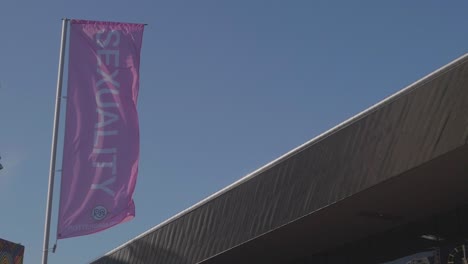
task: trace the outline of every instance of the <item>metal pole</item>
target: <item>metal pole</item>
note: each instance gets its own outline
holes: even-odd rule
[[[49,175],[49,180],[47,201],[45,222],[44,239],[43,247],[42,264],[47,264],[49,247],[50,225],[51,213],[53,196],[55,169],[56,157],[57,139],[59,123],[60,113],[61,94],[62,88],[63,69],[65,48],[66,43],[67,31],[68,19],[62,19],[62,30],[60,50],[59,61],[58,75],[57,82],[56,99],[54,121],[53,131],[52,138],[51,155]]]

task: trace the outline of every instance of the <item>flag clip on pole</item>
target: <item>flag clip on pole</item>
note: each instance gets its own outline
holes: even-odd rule
[[[58,76],[57,81],[56,100],[55,109],[53,130],[52,139],[51,154],[49,176],[47,199],[46,212],[44,234],[43,252],[42,259],[42,264],[47,264],[49,248],[50,225],[51,219],[51,214],[53,194],[55,171],[56,155],[58,132],[60,113],[60,107],[62,86],[64,59],[66,41],[67,33],[68,19],[62,19],[62,30],[59,59]]]

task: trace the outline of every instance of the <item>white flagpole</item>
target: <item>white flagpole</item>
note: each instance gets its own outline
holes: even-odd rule
[[[65,49],[67,34],[68,19],[62,19],[62,30],[60,50],[59,61],[58,75],[57,82],[56,99],[54,121],[53,131],[52,138],[51,155],[49,176],[49,180],[47,201],[45,222],[42,264],[47,264],[49,248],[50,224],[53,194],[55,171],[57,140],[58,131],[60,114],[60,109],[62,86],[63,72]]]

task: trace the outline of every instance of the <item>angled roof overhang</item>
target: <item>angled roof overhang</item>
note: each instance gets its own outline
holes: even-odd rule
[[[468,136],[468,56],[465,55],[383,101],[286,154],[210,197],[177,215],[107,254],[92,263],[201,263],[205,264],[226,263],[285,263],[295,256],[323,251],[409,222],[468,202],[468,192],[464,191],[468,183],[468,149],[466,143]]]

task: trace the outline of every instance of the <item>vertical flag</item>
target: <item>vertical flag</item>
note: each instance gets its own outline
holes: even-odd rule
[[[140,54],[144,25],[109,22],[102,22],[79,20],[71,20],[68,71],[68,88],[60,199],[57,238],[59,239],[95,233],[131,219],[135,216],[135,209],[132,197],[137,177],[139,156],[139,128],[136,108],[139,84],[139,76]]]

